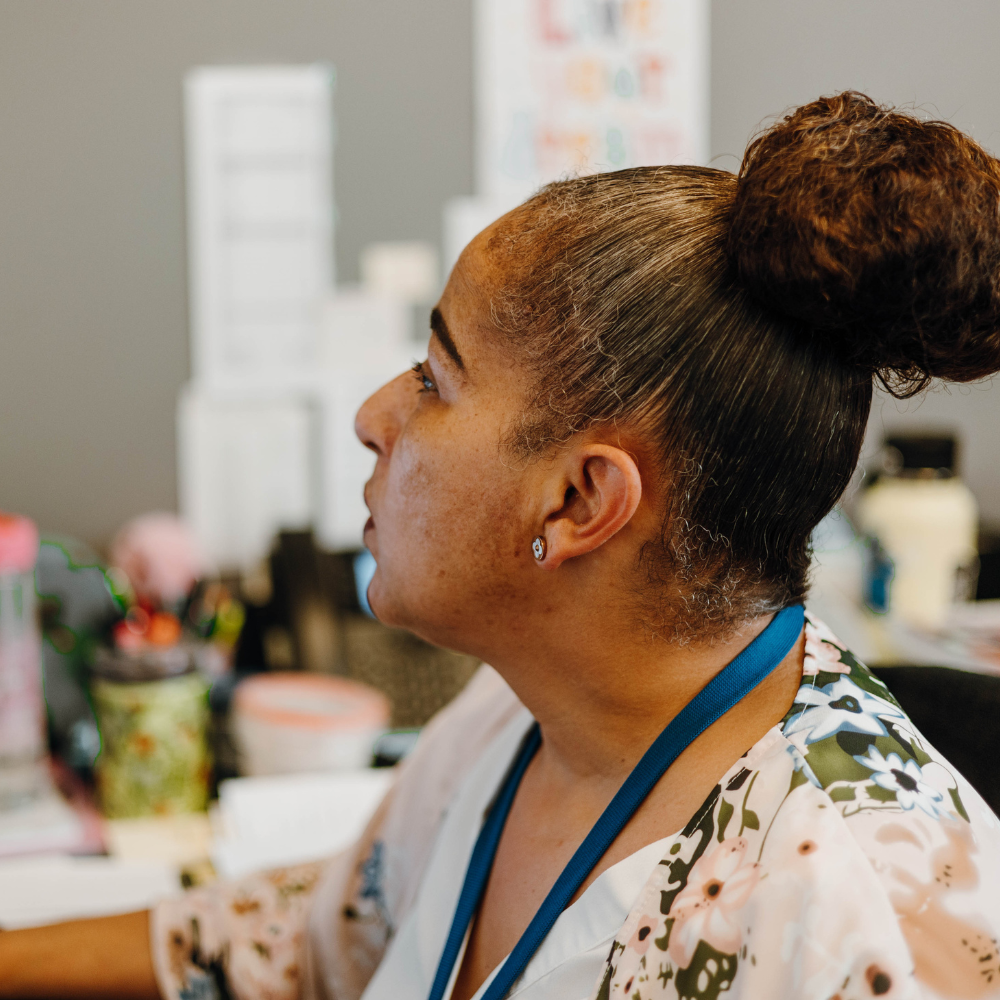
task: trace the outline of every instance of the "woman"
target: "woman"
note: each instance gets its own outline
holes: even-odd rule
[[[954,128],[881,109],[861,94],[848,93],[803,106],[751,143],[738,176],[699,167],[646,168],[555,183],[489,228],[465,250],[433,315],[429,359],[379,391],[358,414],[358,435],[377,454],[364,539],[378,562],[368,599],[380,619],[491,663],[428,729],[358,846],[339,859],[196,892],[154,911],[149,959],[145,914],[0,937],[0,971],[9,991],[155,995],[325,998],[618,997],[976,997],[1000,994],[1000,825],[979,797],[918,733],[887,691],[820,623],[803,617],[811,532],[845,489],[858,458],[876,377],[901,396],[937,377],[970,382],[1000,369],[1000,165]],[[73,953],[42,986],[38,956]]]

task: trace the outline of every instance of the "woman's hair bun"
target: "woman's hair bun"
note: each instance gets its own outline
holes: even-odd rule
[[[954,126],[882,107],[861,93],[847,92],[800,107],[751,141],[740,169],[727,251],[743,286],[767,307],[804,323],[816,335],[828,337],[845,361],[876,374],[898,395],[911,395],[934,377],[969,382],[1000,370],[1000,163]]]

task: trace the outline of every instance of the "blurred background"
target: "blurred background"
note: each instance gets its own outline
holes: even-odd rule
[[[0,322],[5,350],[0,373],[0,467],[4,468],[3,506],[29,514],[45,527],[103,546],[126,518],[150,509],[178,509],[175,413],[179,391],[191,375],[187,272],[183,78],[193,66],[328,63],[336,68],[334,171],[336,280],[358,282],[360,253],[373,241],[422,240],[441,250],[443,208],[450,198],[476,193],[472,0],[326,0],[223,0],[132,3],[128,0],[1,0],[0,5]],[[765,118],[823,93],[854,87],[890,103],[914,105],[953,122],[993,149],[1000,129],[1000,68],[991,53],[1000,31],[1000,9],[985,0],[945,6],[930,0],[840,1],[803,5],[792,0],[714,0],[709,6],[707,160],[735,170],[748,137]],[[1000,521],[1000,474],[989,432],[1000,416],[1000,401],[985,388],[931,396],[897,414],[895,403],[875,415],[899,426],[938,420],[963,428],[967,474],[988,517]]]
[[[127,884],[154,896],[181,871],[195,879],[320,855],[351,835],[384,788],[384,773],[367,766],[399,760],[426,719],[459,691],[478,664],[383,627],[366,613],[361,490],[372,464],[352,436],[352,415],[366,396],[425,350],[428,312],[464,242],[540,184],[569,171],[688,161],[734,170],[753,131],[786,108],[847,87],[955,124],[993,151],[1000,149],[999,7],[983,0],[948,6],[933,0],[426,0],[0,0],[0,508],[13,513],[0,522],[0,670],[9,693],[0,699],[0,857],[45,849],[147,865],[146,880],[101,869],[107,908],[123,907]],[[915,718],[996,805],[1000,794],[979,747],[931,731],[946,701],[965,719],[973,702],[986,721],[968,732],[997,732],[1000,674],[1000,393],[990,384],[935,389],[906,404],[878,395],[860,471],[842,506],[817,532],[814,608],[883,674]],[[79,911],[57,893],[36,913],[37,891],[8,884],[1,927]],[[323,737],[303,744],[300,731],[319,725]],[[301,783],[273,785],[277,771]]]

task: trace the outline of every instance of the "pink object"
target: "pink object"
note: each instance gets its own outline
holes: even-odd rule
[[[390,706],[387,698],[380,692],[363,684],[342,678],[303,673],[257,674],[240,683],[236,689],[233,705],[234,732],[241,754],[243,773],[259,775],[334,770],[367,766],[370,762],[375,740],[386,730],[390,717]]]
[[[5,808],[11,796],[5,789],[6,784],[20,785],[23,779],[12,777],[11,768],[32,770],[33,762],[41,759],[45,752],[46,721],[42,686],[41,641],[33,622],[29,620],[22,626],[0,619],[0,680],[0,809]],[[33,618],[34,604],[33,599],[29,603],[29,616]],[[25,777],[24,781],[31,783],[32,779]],[[7,590],[2,596],[7,599]]]
[[[0,513],[0,573],[28,573],[34,570],[39,548],[39,536],[35,524],[27,518],[17,515]]]
[[[46,783],[44,763],[45,745],[45,719],[42,687],[41,638],[37,621],[34,571],[39,545],[38,530],[28,518],[0,513],[0,809],[6,809],[30,800],[44,791]]]
[[[206,572],[207,562],[192,532],[179,517],[166,513],[150,513],[136,518],[126,524],[115,537],[110,548],[110,564],[126,573],[138,598],[148,600],[157,605],[171,605],[187,596],[196,581]]]
[[[388,724],[389,706],[387,698],[380,692],[357,681],[308,673],[279,672],[258,674],[243,681],[237,688],[235,695],[235,707],[241,713],[275,725],[318,730],[384,727]]]

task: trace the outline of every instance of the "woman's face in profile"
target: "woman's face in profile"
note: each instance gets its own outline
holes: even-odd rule
[[[482,234],[467,248],[453,272],[433,316],[428,360],[384,386],[363,405],[355,421],[358,438],[378,456],[364,495],[371,514],[363,539],[378,563],[368,594],[372,609],[384,623],[408,629],[439,644],[475,653],[501,619],[509,630],[515,603],[526,598],[514,579],[533,563],[530,546],[538,525],[533,524],[531,497],[537,463],[526,466],[507,457],[502,444],[523,407],[523,379],[490,321],[489,293],[502,276],[492,273]]]

